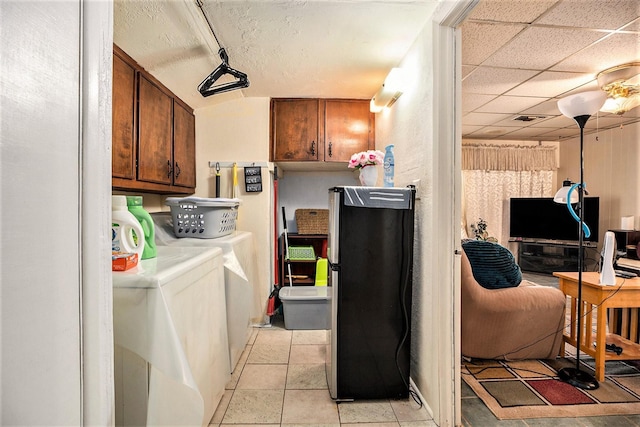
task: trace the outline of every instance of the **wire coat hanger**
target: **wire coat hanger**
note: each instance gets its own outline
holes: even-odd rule
[[[246,74],[235,69],[229,66],[228,61],[228,57],[224,48],[220,48],[219,53],[222,62],[208,77],[203,80],[198,87],[198,90],[204,98],[215,94],[248,87],[250,83]],[[237,79],[236,81],[214,85],[215,82],[221,77],[226,74],[231,75]]]
[[[239,71],[229,66],[229,59],[225,49],[220,43],[211,24],[204,11],[202,0],[195,0],[196,5],[200,9],[207,24],[219,47],[218,53],[222,61],[222,63],[207,76],[200,84],[197,89],[204,98],[215,94],[248,87],[250,84],[247,74]],[[214,85],[217,80],[224,75],[230,75],[238,79],[235,81]]]

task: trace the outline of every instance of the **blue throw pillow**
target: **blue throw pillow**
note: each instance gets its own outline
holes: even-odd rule
[[[488,289],[498,289],[518,286],[522,280],[522,274],[520,268],[516,263],[512,253],[506,248],[496,243],[478,240],[469,240],[462,243],[463,249],[471,265],[473,276],[480,285]]]

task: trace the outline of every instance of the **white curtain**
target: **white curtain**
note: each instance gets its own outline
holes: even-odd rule
[[[554,171],[556,167],[556,147],[540,146],[508,146],[462,145],[462,218],[463,238],[465,232],[470,238],[474,237],[470,224],[477,224],[480,218],[486,221],[489,236],[495,237],[501,245],[508,246],[509,234],[509,201],[511,197],[551,197],[555,194]]]

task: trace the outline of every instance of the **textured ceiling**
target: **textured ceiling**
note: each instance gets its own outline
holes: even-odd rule
[[[231,67],[248,74],[250,86],[245,89],[204,98],[196,90],[197,86],[220,62],[218,46],[195,0],[146,1],[136,0],[114,0],[114,42],[124,50],[192,107],[197,108],[241,96],[252,97],[306,97],[371,98],[380,86],[390,69],[398,65],[437,5],[437,0],[354,0],[286,1],[200,0],[217,38],[228,54]]]
[[[220,62],[217,52],[219,48],[195,0],[114,0],[114,42],[192,107],[198,108],[243,96],[369,98],[376,92],[389,70],[400,62],[437,5],[437,0],[250,0],[199,0],[222,46],[226,49],[232,67],[248,74],[251,84],[248,88],[203,98],[195,88]],[[596,89],[595,78],[598,72],[612,66],[640,60],[640,0],[481,0],[462,26],[463,96],[463,134],[465,138],[523,140],[555,140],[576,136],[579,130],[572,120],[561,116],[556,106],[557,99],[573,92]],[[621,116],[601,114],[587,122],[587,129],[614,127],[640,120],[640,107]],[[543,117],[529,122],[513,121],[518,115],[534,115]]]

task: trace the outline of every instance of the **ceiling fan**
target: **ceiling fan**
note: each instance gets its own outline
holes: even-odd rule
[[[612,113],[620,115],[640,105],[640,62],[634,62],[613,67],[599,73],[597,76],[598,85],[609,95],[601,111]]]

